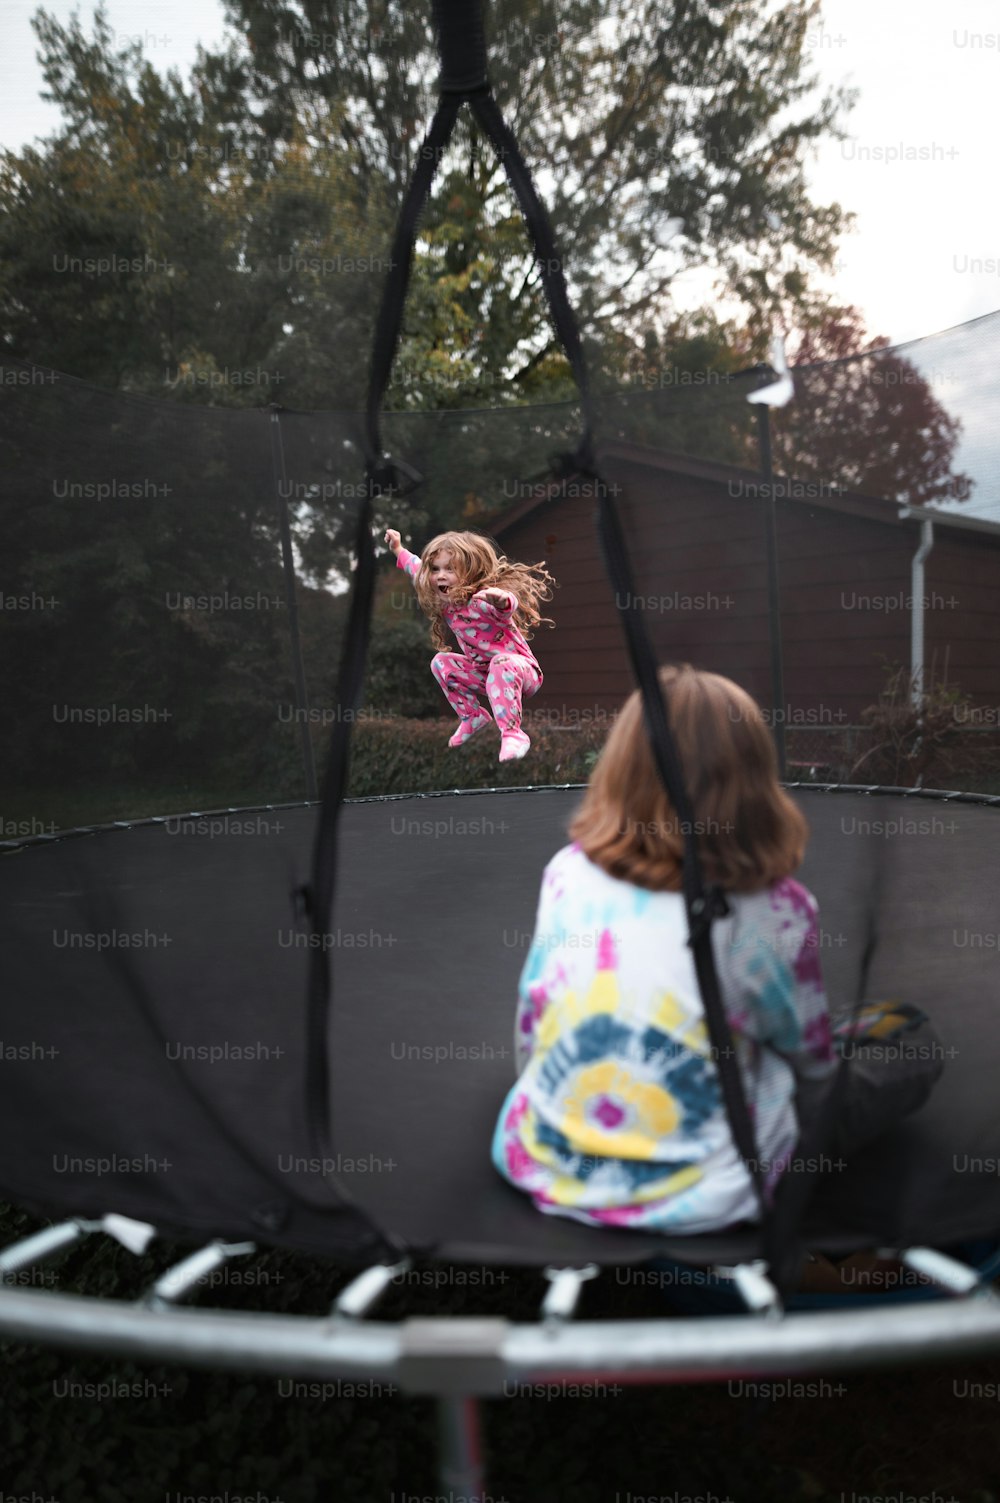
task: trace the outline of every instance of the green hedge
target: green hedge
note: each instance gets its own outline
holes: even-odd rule
[[[434,652],[426,619],[420,614],[392,611],[392,601],[410,601],[394,591],[374,627],[366,669],[365,688],[366,704],[409,718],[437,717],[444,706],[442,691],[431,673],[429,665]],[[404,581],[407,590],[413,593],[408,581]]]
[[[360,711],[352,732],[349,796],[420,792],[443,789],[529,786],[533,784],[586,782],[607,732],[607,723],[558,726],[524,720],[533,744],[524,760],[499,764],[499,737],[495,727],[488,727],[462,749],[446,745],[457,724],[455,717],[410,719],[369,708]],[[281,762],[265,780],[221,779],[217,767],[207,771],[205,776],[140,783],[119,778],[22,787],[6,792],[3,803],[4,835],[34,834],[121,819],[300,800],[306,797],[298,732],[287,737]],[[321,787],[332,726],[321,719],[311,726],[311,738]]]
[[[454,716],[433,720],[410,720],[369,711],[370,718],[360,718],[354,728],[349,785],[350,796],[418,792],[452,788],[520,787],[540,784],[586,782],[607,733],[607,724],[554,725],[525,717],[524,725],[533,742],[527,756],[520,761],[498,763],[500,740],[495,726],[490,725],[464,746],[455,750],[446,744],[458,724]]]

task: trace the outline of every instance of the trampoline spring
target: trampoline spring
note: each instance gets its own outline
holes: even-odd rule
[[[361,1319],[381,1297],[394,1279],[410,1270],[412,1259],[405,1258],[394,1264],[376,1264],[365,1270],[348,1284],[337,1297],[331,1309],[331,1315],[338,1319],[352,1320]]]
[[[582,1290],[583,1283],[596,1277],[600,1271],[598,1265],[590,1263],[580,1268],[574,1267],[560,1268],[546,1267],[543,1272],[550,1285],[542,1302],[541,1315],[546,1322],[552,1323],[571,1319],[576,1309]]]
[[[99,1229],[101,1224],[80,1218],[74,1218],[30,1235],[12,1244],[0,1252],[0,1282],[17,1282],[18,1275],[33,1266],[44,1262]]]
[[[215,1240],[170,1267],[142,1297],[141,1303],[154,1310],[170,1308],[195,1292],[197,1286],[233,1258],[254,1253],[257,1249],[254,1242],[231,1243]]]
[[[754,1314],[763,1314],[771,1318],[780,1318],[784,1312],[779,1294],[767,1274],[767,1264],[759,1260],[749,1264],[742,1264],[735,1267],[715,1270],[718,1274],[732,1279],[738,1293],[748,1311]]]
[[[920,1246],[903,1250],[898,1256],[904,1265],[923,1277],[958,1296],[966,1296],[978,1293],[994,1299],[992,1291],[982,1280],[978,1271],[937,1250]]]

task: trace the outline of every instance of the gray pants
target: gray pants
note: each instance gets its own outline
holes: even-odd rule
[[[925,1021],[887,1040],[849,1039],[836,1042],[839,1054],[848,1058],[847,1077],[840,1106],[830,1127],[830,1141],[822,1146],[828,1152],[849,1155],[881,1135],[902,1118],[923,1106],[944,1069],[944,1047],[930,1023]],[[800,1082],[795,1100],[801,1135],[809,1132],[831,1090],[835,1075],[819,1082]]]

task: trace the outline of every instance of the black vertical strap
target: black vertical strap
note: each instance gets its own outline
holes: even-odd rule
[[[594,415],[583,348],[566,287],[562,263],[547,214],[541,204],[515,137],[509,130],[491,94],[470,97],[470,107],[486,131],[503,163],[529,228],[556,330],[569,358],[580,391],[584,417],[584,435],[574,459],[580,470],[594,477],[599,498],[598,523],[606,567],[619,599],[623,597],[630,602],[622,614],[633,671],[642,693],[646,721],[658,770],[682,826],[685,849],[682,877],[692,953],[729,1123],[759,1204],[769,1264],[776,1258],[772,1220],[766,1194],[766,1178],[760,1159],[731,1029],[723,1006],[711,943],[711,923],[728,910],[720,890],[704,886],[695,832],[696,827],[660,687],[655,656],[636,603],[631,570],[618,515],[594,460],[593,443]],[[782,752],[784,739],[779,715]]]
[[[356,570],[336,691],[336,714],[313,853],[312,881],[303,896],[315,943],[310,951],[307,1080],[307,1108],[316,1150],[322,1158],[333,1156],[319,1151],[325,1146],[328,1123],[327,1017],[330,986],[330,946],[326,941],[336,882],[336,834],[349,768],[349,733],[354,714],[359,704],[367,652],[375,573],[371,496],[366,496],[359,510],[355,535]]]
[[[776,512],[774,492],[770,418],[770,407],[765,403],[759,403],[757,413],[759,446],[765,498],[764,512],[767,566],[772,699],[775,713],[772,729],[778,760],[780,778],[787,778],[787,765],[782,635],[781,627]]]
[[[482,0],[434,0],[433,11],[441,61],[439,88],[441,94],[455,93],[461,97],[488,88],[487,63]]]
[[[829,1092],[809,1131],[798,1136],[792,1152],[792,1163],[783,1170],[775,1193],[767,1253],[771,1281],[782,1295],[795,1286],[799,1275],[802,1253],[798,1230],[815,1185],[823,1173],[822,1156],[830,1142],[847,1086],[848,1056],[844,1054],[838,1061]],[[860,996],[852,1012],[852,1024],[856,1021],[863,1002]]]
[[[360,506],[355,538],[357,563],[336,694],[338,713],[333,732],[314,850],[311,882],[297,893],[309,922],[314,943],[309,956],[306,1034],[306,1118],[313,1156],[320,1162],[322,1179],[333,1191],[339,1203],[351,1209],[382,1246],[381,1256],[397,1258],[406,1251],[404,1243],[392,1230],[383,1228],[359,1205],[333,1167],[336,1162],[329,1122],[328,1020],[331,979],[330,946],[325,942],[335,886],[337,845],[336,834],[349,763],[349,724],[354,715],[343,716],[341,707],[356,707],[360,698],[368,640],[375,573],[375,557],[371,531],[372,501],[370,493]]]
[[[501,160],[524,215],[536,253],[543,285],[557,334],[568,356],[581,396],[585,431],[576,454],[581,467],[592,471],[594,466],[593,446],[595,419],[586,364],[578,327],[568,296],[561,255],[557,247],[549,218],[539,198],[516,139],[507,126],[491,94],[470,97],[470,107],[489,137]]]
[[[407,192],[397,225],[390,258],[390,267],[377,320],[366,407],[365,438],[369,474],[380,484],[389,485],[393,478],[385,467],[381,450],[380,427],[380,409],[390,378],[392,365],[401,329],[417,229],[444,148],[452,133],[461,103],[460,97],[448,96],[441,99],[427,135],[420,149],[419,160]]]
[[[309,723],[309,709],[300,633],[295,576],[287,501],[287,480],[278,406],[270,406],[270,426],[273,469],[281,542],[286,602],[288,616],[297,712],[300,720],[300,737],[307,797],[310,802],[317,798],[317,782]]]
[[[793,1164],[782,1173],[775,1192],[768,1232],[767,1255],[771,1279],[782,1294],[795,1286],[802,1253],[798,1231],[814,1187],[823,1173],[822,1162],[848,1084],[849,1058],[845,1054],[838,1062],[829,1094],[807,1133],[798,1136],[793,1153]],[[757,413],[760,466],[764,484],[765,505],[764,514],[767,560],[772,702],[775,709],[773,732],[781,779],[787,780],[787,759],[783,662],[783,640],[781,623],[776,510],[774,490],[770,411],[768,404],[760,403]],[[865,1000],[861,991],[851,1011],[852,1030]]]
[[[371,532],[373,498],[384,485],[402,491],[399,471],[381,451],[379,416],[400,331],[418,219],[462,100],[466,99],[497,150],[528,223],[552,317],[581,392],[585,431],[573,462],[598,481],[600,529],[609,575],[631,604],[623,617],[634,670],[642,691],[647,723],[660,775],[682,823],[685,837],[684,890],[693,955],[731,1127],[759,1198],[766,1231],[768,1212],[750,1119],[730,1031],[720,997],[711,944],[711,920],[727,909],[718,890],[705,891],[701,876],[693,820],[658,681],[656,661],[635,604],[628,560],[617,517],[595,465],[593,450],[594,415],[582,345],[566,288],[562,263],[551,228],[517,144],[480,75],[480,24],[460,17],[469,0],[435,0],[445,79],[452,92],[443,93],[406,198],[394,242],[391,269],[378,319],[366,415],[367,496],[359,514],[356,548],[358,562],[338,687],[338,710],[358,707],[368,641],[376,559]],[[336,829],[346,778],[351,718],[337,714],[313,857],[313,880],[303,894],[314,936],[322,937],[329,919],[335,886]],[[310,958],[308,1116],[314,1142],[326,1156],[329,1140],[327,1042],[330,965],[328,947],[317,943]],[[351,1199],[332,1174],[329,1178],[344,1200]]]
[[[420,151],[420,158],[404,202],[393,243],[390,268],[377,321],[363,437],[367,461],[365,497],[359,509],[354,542],[356,566],[336,691],[336,718],[331,737],[320,811],[313,846],[311,879],[299,894],[315,942],[309,956],[306,1082],[306,1114],[314,1155],[322,1161],[335,1162],[329,1120],[328,1022],[332,979],[332,948],[326,941],[336,890],[337,830],[349,769],[351,728],[361,699],[370,636],[376,565],[372,531],[374,498],[385,490],[406,489],[399,472],[382,454],[379,417],[401,327],[417,227],[443,148],[451,134],[461,100],[443,98]],[[325,1168],[324,1177],[340,1199],[362,1213],[339,1176]],[[378,1229],[398,1253],[403,1249],[393,1233]]]
[[[375,572],[375,555],[372,531],[374,498],[383,491],[403,488],[396,468],[382,455],[379,418],[381,401],[388,383],[401,325],[417,226],[441,153],[453,127],[460,101],[455,99],[441,103],[422,148],[419,162],[402,209],[393,244],[390,269],[377,321],[364,436],[367,458],[366,495],[359,510],[354,543],[357,563],[336,694],[337,716],[332,733],[321,808],[314,842],[312,880],[306,898],[314,935],[323,936],[332,909],[336,876],[336,829],[347,780],[351,726],[360,703],[369,639]],[[311,988],[311,1033],[315,1041],[325,1037],[330,965],[322,944],[314,947]],[[310,1093],[311,1111],[318,1125],[326,1120],[327,1071],[324,1046],[320,1062],[312,1061],[314,1076]]]
[[[774,1199],[768,1254],[771,1280],[782,1293],[794,1287],[799,1271],[801,1249],[798,1231],[814,1187],[825,1171],[822,1162],[825,1151],[832,1140],[834,1127],[848,1085],[850,1056],[845,1053],[838,1060],[827,1097],[807,1132],[799,1135],[793,1151],[793,1166],[782,1172]],[[864,1002],[864,989],[862,985],[851,1010],[848,1041],[853,1041],[854,1033]]]

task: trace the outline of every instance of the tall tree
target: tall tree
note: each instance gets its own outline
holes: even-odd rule
[[[41,11],[36,22],[48,95],[62,107],[66,124],[49,142],[0,158],[0,301],[6,352],[106,385],[219,405],[350,406],[356,404],[357,372],[343,360],[345,349],[363,358],[380,279],[378,267],[361,276],[378,195],[363,196],[344,156],[320,146],[314,107],[279,140],[269,136],[246,96],[246,66],[235,48],[198,60],[188,88],[174,72],[165,80],[145,61],[137,43],[118,48],[104,13],[98,10],[88,39],[75,18],[65,26]],[[388,233],[388,209],[383,205],[380,236]]]
[[[818,25],[819,3],[795,0],[764,9],[754,0],[683,0],[666,14],[657,0],[500,1],[487,7],[491,81],[548,198],[580,317],[600,365],[613,331],[664,330],[671,318],[670,284],[690,267],[713,267],[725,289],[762,325],[803,299],[811,272],[828,266],[847,217],[838,205],[816,206],[809,198],[802,165],[809,145],[838,128],[851,97],[842,91],[817,99],[807,62],[809,32]],[[424,222],[415,297],[402,356],[398,405],[470,404],[488,387],[515,400],[538,396],[540,375],[564,386],[567,373],[544,315],[540,277],[500,164],[464,115]],[[227,0],[227,12],[246,37],[251,54],[249,89],[276,138],[290,131],[308,100],[340,105],[338,139],[365,189],[382,180],[398,198],[412,168],[433,103],[438,69],[428,12],[396,0],[290,0]]]
[[[433,104],[438,66],[427,9],[381,0],[344,6],[337,0],[228,0],[235,34],[221,53],[200,56],[187,89],[175,74],[162,81],[134,46],[119,50],[100,10],[92,39],[42,12],[37,23],[49,96],[63,107],[68,127],[44,149],[7,159],[0,182],[0,250],[9,252],[0,291],[10,351],[97,379],[155,389],[171,373],[176,395],[241,405],[275,398],[297,407],[354,405],[390,241],[391,217],[414,165]],[[847,95],[815,96],[807,61],[809,28],[817,26],[818,0],[788,0],[765,13],[753,0],[685,0],[665,16],[655,0],[502,1],[487,8],[493,86],[548,199],[594,365],[614,375],[620,338],[665,337],[672,321],[671,283],[692,267],[715,267],[722,289],[745,305],[763,332],[777,309],[803,305],[811,271],[829,264],[845,213],[811,203],[802,172],[806,150],[819,136],[837,131]],[[390,406],[415,408],[558,399],[573,388],[547,319],[539,271],[501,164],[464,112],[422,224],[412,295]],[[107,265],[114,271],[57,278],[56,265]]]

